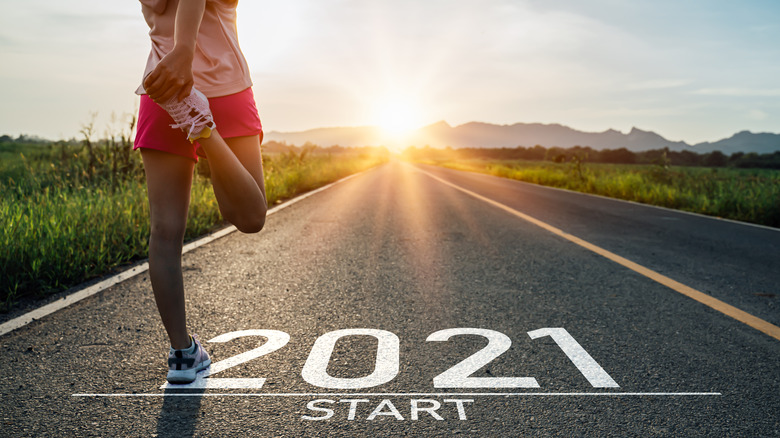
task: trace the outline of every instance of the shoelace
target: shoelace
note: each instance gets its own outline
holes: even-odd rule
[[[189,105],[186,98],[185,101],[180,102],[170,109],[169,113],[174,120],[174,121],[181,120],[181,122],[169,125],[173,128],[179,129],[184,128],[189,126],[188,137],[192,137],[194,133],[199,133],[209,122],[210,114],[202,112],[202,109]],[[196,131],[197,127],[201,128]]]

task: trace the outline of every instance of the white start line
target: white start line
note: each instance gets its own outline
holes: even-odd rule
[[[468,420],[467,408],[473,407],[477,399],[491,397],[509,398],[514,397],[596,397],[600,396],[615,397],[682,397],[721,396],[721,393],[709,392],[612,392],[548,393],[526,392],[524,393],[285,393],[172,393],[142,394],[72,394],[76,397],[236,397],[315,398],[306,403],[306,414],[299,416],[304,421],[344,420],[351,421],[360,420],[373,421],[380,417],[392,417],[398,421],[417,421],[423,418],[431,418],[436,421],[455,420],[461,421]],[[378,402],[369,398],[382,398]]]

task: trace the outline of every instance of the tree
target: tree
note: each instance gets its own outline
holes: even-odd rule
[[[632,152],[625,148],[619,148],[621,149],[609,150],[604,150],[600,151],[598,161],[603,163],[624,164],[634,164],[636,161],[636,155]]]
[[[720,151],[713,151],[705,156],[703,162],[705,166],[712,167],[721,167],[725,166],[728,162],[728,157]]]

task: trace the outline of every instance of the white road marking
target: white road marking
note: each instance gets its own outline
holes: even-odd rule
[[[432,379],[435,388],[540,388],[537,380],[532,377],[469,377],[510,349],[511,339],[503,333],[492,330],[477,328],[453,328],[438,331],[428,336],[425,342],[445,342],[454,336],[463,335],[476,335],[488,339],[488,345]]]
[[[602,256],[631,270],[663,285],[675,291],[747,325],[780,341],[780,327],[772,324],[747,312],[661,274],[598,246],[584,240],[500,202],[474,192],[417,167],[411,166],[416,170],[444,184],[486,203],[494,206],[548,231],[553,234]]]
[[[253,388],[258,389],[262,387],[267,379],[263,378],[204,378],[200,376],[190,384],[171,384],[167,382],[159,388],[165,390],[178,389],[246,389]]]
[[[399,371],[399,349],[400,341],[397,335],[385,330],[362,328],[336,330],[324,334],[317,338],[302,369],[301,376],[310,385],[331,389],[346,389],[359,390],[384,384],[394,380]],[[458,335],[477,335],[487,339],[489,345],[433,378],[434,388],[493,388],[540,388],[537,380],[532,377],[469,377],[511,348],[511,340],[507,335],[497,331],[478,328],[452,328],[438,331],[427,337],[426,342],[434,341],[445,342]],[[225,370],[279,350],[290,342],[289,333],[276,330],[261,329],[257,330],[240,330],[223,334],[210,339],[208,343],[224,343],[238,338],[250,336],[264,337],[268,340],[258,347],[214,363],[197,373],[193,382],[186,384],[163,384],[159,389],[248,389],[257,390],[263,387],[266,378],[239,378],[222,379],[211,377]],[[349,336],[371,336],[378,340],[374,371],[369,376],[345,378],[333,378],[327,371],[334,349],[339,340]],[[564,328],[542,328],[527,333],[533,339],[550,336],[593,387],[620,387]]]
[[[386,330],[370,329],[345,329],[328,332],[317,338],[307,360],[304,365],[301,374],[304,380],[311,385],[328,388],[347,389],[358,389],[381,385],[391,381],[396,377],[399,371],[400,341],[397,335]],[[328,374],[327,369],[334,349],[338,340],[348,336],[370,336],[375,338],[378,342],[374,368],[373,372],[369,376],[350,378],[337,378]]]
[[[92,393],[72,394],[72,397],[353,397],[357,396],[372,397],[447,397],[453,396],[464,397],[583,397],[591,396],[620,397],[691,397],[723,396],[721,392],[551,392],[503,393],[496,393]]]
[[[196,375],[196,380],[188,384],[171,384],[166,382],[159,388],[164,390],[170,389],[261,389],[267,379],[263,378],[216,378],[212,376],[225,370],[273,352],[285,346],[290,340],[290,334],[276,330],[241,330],[220,335],[209,340],[208,343],[224,343],[240,337],[255,336],[264,337],[268,340],[259,347],[214,363]]]
[[[531,339],[536,339],[547,336],[550,336],[593,387],[608,388],[617,388],[619,386],[611,377],[564,328],[545,328],[527,332]]]

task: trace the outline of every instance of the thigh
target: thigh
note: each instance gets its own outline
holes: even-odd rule
[[[142,156],[146,177],[151,219],[152,233],[163,237],[175,239],[183,238],[190,199],[190,193],[195,162],[190,159],[177,155],[152,149],[142,149]]]
[[[225,141],[246,170],[250,173],[261,189],[265,194],[264,176],[263,172],[261,150],[260,146],[262,141],[262,132],[258,135],[226,138]]]

